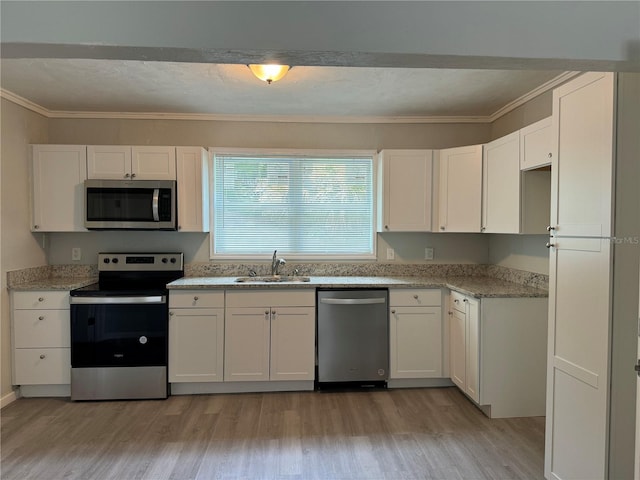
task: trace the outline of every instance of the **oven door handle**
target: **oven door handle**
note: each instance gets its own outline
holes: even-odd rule
[[[161,189],[157,188],[153,190],[152,205],[153,221],[158,222],[159,222],[159,194],[160,190]]]
[[[158,296],[129,296],[97,297],[70,297],[70,304],[166,304],[166,296],[162,295]]]

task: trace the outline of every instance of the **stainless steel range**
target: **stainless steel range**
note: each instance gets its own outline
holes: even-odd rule
[[[168,352],[168,292],[166,284],[184,275],[183,253],[99,253],[98,258],[99,281],[95,284],[70,291],[71,329],[71,400],[137,399],[168,398],[167,368]]]

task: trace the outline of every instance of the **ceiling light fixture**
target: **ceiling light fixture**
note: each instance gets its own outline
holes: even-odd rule
[[[290,68],[289,66],[285,65],[277,65],[269,64],[265,65],[253,64],[248,65],[248,66],[252,72],[257,78],[270,84],[281,79],[286,75]]]

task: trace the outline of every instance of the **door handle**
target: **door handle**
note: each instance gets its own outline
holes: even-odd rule
[[[157,187],[153,192],[152,205],[153,221],[158,222],[159,220],[159,190]]]
[[[378,298],[369,298],[359,299],[347,298],[343,299],[339,298],[324,298],[320,299],[320,303],[330,304],[345,305],[354,305],[373,304],[377,304],[386,303],[386,298],[382,297]]]
[[[640,359],[639,359],[637,364],[636,364],[634,368],[640,378]]]

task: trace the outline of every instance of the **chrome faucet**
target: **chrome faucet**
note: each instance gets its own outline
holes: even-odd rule
[[[282,258],[276,258],[277,250],[274,250],[271,267],[271,275],[274,276],[279,275],[278,271],[280,266],[286,264],[286,261]]]

